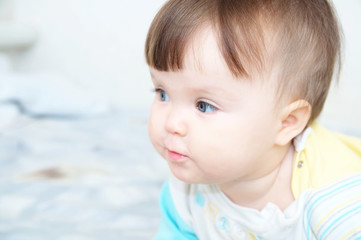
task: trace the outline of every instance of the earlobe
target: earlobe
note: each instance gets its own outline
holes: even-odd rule
[[[288,144],[291,140],[303,131],[307,124],[311,114],[311,105],[307,101],[303,100],[298,100],[291,103],[284,108],[281,114],[281,128],[278,134],[276,141],[276,145],[284,145]]]

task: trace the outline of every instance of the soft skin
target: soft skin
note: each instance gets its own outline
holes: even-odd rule
[[[238,79],[234,77],[228,68],[219,52],[215,36],[211,30],[205,29],[197,34],[188,48],[184,61],[184,66],[181,70],[164,72],[151,68],[150,70],[156,93],[149,120],[149,136],[155,148],[167,162],[173,174],[180,180],[190,183],[217,184],[228,197],[237,204],[261,209],[268,201],[276,202],[281,208],[285,208],[293,199],[290,188],[291,166],[293,151],[290,142],[307,124],[307,120],[300,121],[300,115],[306,119],[309,109],[308,105],[300,102],[279,107],[276,103],[275,93],[277,88],[276,80],[264,79],[266,74],[255,75],[250,79]],[[286,197],[284,202],[277,202],[280,194]]]

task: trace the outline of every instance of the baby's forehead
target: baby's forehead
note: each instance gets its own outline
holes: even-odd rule
[[[220,39],[220,35],[217,31],[213,26],[209,24],[198,28],[188,39],[184,49],[184,53],[182,61],[182,69],[187,69],[194,70],[202,72],[209,74],[217,74],[227,75],[231,78],[237,79],[238,78],[254,78],[251,76],[258,76],[260,73],[259,69],[252,65],[252,59],[243,58],[241,64],[247,74],[243,74],[235,75],[230,66],[227,62],[227,60],[222,51],[222,43]]]
[[[184,53],[183,64],[183,68],[201,71],[210,72],[216,72],[225,67],[228,69],[227,65],[221,52],[215,32],[211,27],[207,26],[199,29],[190,37],[185,47]]]

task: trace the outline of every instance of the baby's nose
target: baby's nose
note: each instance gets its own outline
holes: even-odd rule
[[[167,117],[165,127],[167,132],[171,133],[169,134],[174,134],[182,136],[184,136],[186,135],[188,130],[187,123],[187,114],[183,111],[179,109],[171,109]]]

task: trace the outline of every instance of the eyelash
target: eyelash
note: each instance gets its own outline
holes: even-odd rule
[[[162,101],[169,101],[169,99],[168,95],[164,90],[160,88],[157,88],[153,90],[155,93],[159,94],[159,99]],[[166,94],[167,98],[168,99],[162,99],[165,97]],[[161,95],[164,94],[165,94],[165,95]]]
[[[205,101],[204,101],[201,100],[196,102],[196,106],[197,110],[203,113],[210,113],[218,111],[219,109],[215,106]],[[159,94],[159,97],[161,101],[169,101],[169,97],[167,93],[162,89],[161,88],[157,88],[153,90],[154,92]],[[161,95],[164,94],[166,95]]]

